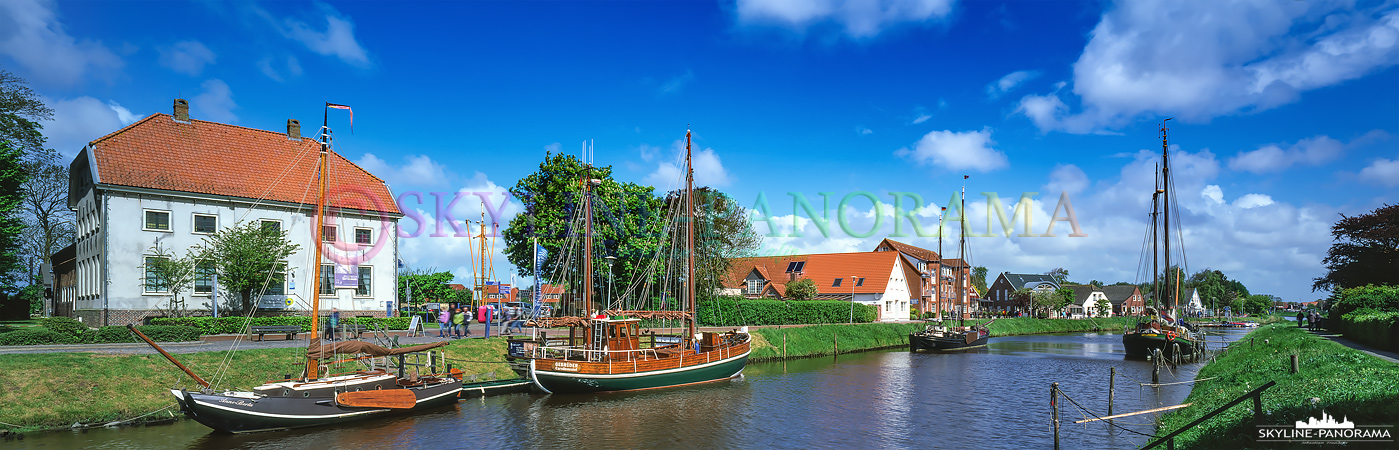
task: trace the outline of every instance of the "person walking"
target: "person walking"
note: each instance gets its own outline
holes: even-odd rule
[[[1298,328],[1302,327],[1305,319],[1305,315],[1302,311],[1298,311],[1296,318]]]
[[[470,324],[473,319],[473,315],[469,307],[463,307],[462,311],[464,318],[462,325],[466,337],[472,337],[472,334],[470,330]]]
[[[464,328],[465,312],[461,309],[454,309],[452,320],[454,324],[453,329],[454,338],[458,339],[462,338]]]
[[[450,313],[447,308],[443,308],[440,312],[438,317],[439,329],[439,338],[446,338],[449,331]]]
[[[332,341],[336,340],[335,330],[339,325],[339,313],[338,308],[332,308],[332,311],[328,319],[328,325],[326,328],[325,339]]]

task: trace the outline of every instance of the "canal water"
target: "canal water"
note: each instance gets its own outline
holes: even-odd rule
[[[893,350],[749,365],[742,378],[691,387],[634,393],[558,396],[522,394],[470,399],[441,410],[343,426],[245,435],[219,435],[189,419],[166,425],[30,434],[23,440],[0,441],[0,449],[293,449],[606,448],[768,448],[789,449],[826,448],[1052,448],[1050,384],[1056,382],[1065,394],[1095,414],[1107,414],[1109,368],[1117,368],[1114,412],[1121,413],[1179,404],[1190,391],[1190,383],[1150,388],[1151,362],[1124,359],[1120,334],[1075,333],[993,338],[989,347],[964,353],[934,354]],[[1102,422],[1078,426],[1071,423],[1090,416],[1068,401],[1060,400],[1062,448],[1131,449],[1146,443],[1156,416],[1150,414],[1121,419],[1116,429]],[[1190,364],[1162,370],[1160,383],[1192,380],[1200,365]],[[1211,331],[1212,349],[1246,334],[1243,330]]]

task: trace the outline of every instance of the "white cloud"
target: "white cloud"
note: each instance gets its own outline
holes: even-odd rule
[[[1081,134],[1121,125],[1140,115],[1169,115],[1192,121],[1203,121],[1220,116],[1268,109],[1294,101],[1299,93],[1355,79],[1399,63],[1399,11],[1392,2],[1358,9],[1345,2],[1210,2],[1202,4],[1179,2],[1124,2],[1109,8],[1091,34],[1090,40],[1074,67],[1073,94],[1081,104],[1081,111],[1073,112],[1059,93],[1024,96],[1019,110],[1044,131],[1058,130]]]
[[[723,187],[732,184],[733,178],[724,167],[720,158],[715,150],[711,148],[694,148],[692,152],[692,164],[695,179],[693,183],[697,186]],[[672,153],[675,157],[672,162],[663,162],[658,164],[655,170],[644,178],[643,182],[651,185],[659,191],[668,191],[680,188],[684,182],[684,141],[678,140],[672,143]],[[644,145],[642,152],[648,151]]]
[[[472,266],[473,253],[479,253],[479,241],[461,234],[474,236],[481,232],[479,222],[484,211],[486,219],[486,234],[492,237],[495,248],[500,249],[503,243],[491,222],[496,222],[503,230],[514,217],[523,211],[521,204],[512,197],[506,198],[507,190],[494,182],[482,173],[476,172],[457,190],[437,193],[395,190],[402,200],[400,206],[407,216],[399,221],[402,232],[412,236],[399,238],[400,256],[410,268],[433,268],[454,273],[457,282],[466,282],[480,269]],[[495,251],[489,259],[493,270],[492,278],[508,282],[516,271],[503,252]],[[418,196],[404,196],[408,192],[416,192]],[[483,208],[483,199],[491,204]],[[519,278],[516,282],[524,282],[526,278]],[[453,173],[447,177],[456,178]]]
[[[862,125],[856,125],[855,130],[856,134],[863,135],[868,135],[874,133],[871,129]]]
[[[123,68],[123,61],[99,41],[79,40],[69,35],[59,21],[52,2],[43,0],[9,0],[0,3],[0,54],[8,56],[33,74],[29,77],[34,82],[71,85],[87,78],[89,74],[101,77]]]
[[[924,113],[920,113],[916,118],[912,120],[911,124],[920,124],[929,120],[932,116],[928,114]]]
[[[178,42],[171,46],[158,48],[160,64],[176,72],[198,77],[206,64],[213,64],[217,59],[216,54],[198,41],[190,40]]]
[[[1399,186],[1399,158],[1393,159],[1378,158],[1369,165],[1362,169],[1359,174],[1360,179],[1375,184],[1392,187]]]
[[[773,25],[789,29],[804,34],[808,29],[827,24],[836,24],[846,36],[856,39],[871,38],[892,27],[907,24],[922,24],[943,19],[950,15],[955,0],[893,0],[871,1],[809,0],[738,0],[735,9],[737,22],[747,25]]]
[[[263,59],[258,62],[258,66],[264,75],[275,81],[281,82],[293,78],[300,76],[303,72],[298,60],[295,56],[288,56],[279,69],[273,58],[269,57]]]
[[[360,158],[354,162],[372,174],[384,180],[394,187],[401,188],[410,186],[428,188],[446,185],[450,181],[445,167],[434,161],[428,155],[403,155],[403,165],[395,166],[371,153],[366,153]]]
[[[684,73],[674,76],[661,85],[660,90],[661,94],[667,94],[677,92],[695,79],[695,77],[692,71],[688,69]]]
[[[126,108],[113,101],[104,102],[95,98],[86,96],[71,99],[55,100],[43,99],[54,111],[53,121],[44,121],[43,133],[47,139],[46,147],[54,149],[67,159],[75,156],[88,142],[115,131],[140,119]]]
[[[1274,144],[1267,145],[1256,150],[1240,153],[1229,161],[1229,168],[1238,171],[1246,171],[1254,173],[1274,172],[1284,170],[1295,164],[1302,164],[1316,166],[1332,161],[1341,156],[1346,146],[1339,141],[1323,135],[1300,140],[1285,150]]]
[[[1072,195],[1077,194],[1083,191],[1089,186],[1090,182],[1085,172],[1080,168],[1072,164],[1058,164],[1049,175],[1049,181],[1045,186],[1044,191],[1047,195],[1051,195],[1061,192],[1066,192]]]
[[[1242,196],[1232,204],[1237,208],[1248,209],[1271,205],[1275,203],[1269,195],[1252,193]]]
[[[1007,167],[1008,159],[1004,153],[993,148],[994,143],[991,139],[991,129],[988,127],[980,131],[955,132],[948,130],[929,132],[916,143],[913,149],[904,148],[894,152],[900,156],[905,156],[921,164],[930,164],[950,170],[960,170],[967,169],[985,172]]]
[[[259,11],[263,16],[273,23],[285,37],[298,41],[314,52],[323,55],[336,57],[348,64],[358,67],[367,67],[371,65],[368,53],[354,37],[354,25],[350,20],[328,5],[318,4],[326,23],[323,30],[300,20],[292,18],[277,20],[264,11]]]
[[[986,87],[987,96],[993,100],[1013,90],[1024,83],[1039,76],[1041,72],[1037,71],[1022,70],[1007,74],[997,81],[990,84]]]
[[[224,123],[236,123],[239,119],[232,111],[238,108],[232,97],[231,89],[224,81],[217,79],[210,79],[202,83],[203,92],[193,97],[190,101],[193,111],[197,111],[207,120]]]

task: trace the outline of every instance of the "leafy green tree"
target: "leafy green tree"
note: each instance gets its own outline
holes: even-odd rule
[[[534,241],[547,251],[538,276],[550,283],[568,283],[570,292],[582,292],[583,257],[590,256],[594,262],[593,293],[602,293],[609,278],[615,281],[614,288],[621,292],[630,291],[634,281],[652,281],[636,290],[648,294],[657,288],[661,273],[655,273],[651,279],[643,279],[650,262],[660,256],[661,243],[669,239],[665,225],[667,221],[660,214],[663,201],[655,196],[652,187],[613,181],[611,166],[588,168],[572,155],[548,154],[538,170],[519,180],[509,192],[524,206],[524,212],[514,217],[503,233],[507,258],[523,276],[534,276]],[[591,191],[593,214],[591,234],[593,238],[593,255],[583,255],[583,237],[589,233],[584,223],[583,181],[586,177],[598,181]],[[608,256],[616,258],[610,265],[603,260]],[[638,305],[619,305],[630,310]],[[643,295],[637,297],[648,298],[654,295]],[[611,278],[605,271],[610,269]],[[595,304],[594,308],[606,306]]]
[[[145,260],[142,266],[143,273],[150,276],[143,276],[141,284],[148,291],[167,292],[170,297],[165,308],[156,307],[168,317],[182,317],[187,309],[186,302],[180,298],[180,294],[190,287],[199,275],[196,269],[196,263],[193,256],[178,257],[158,243],[151,248],[150,252],[153,256]]]
[[[972,284],[979,296],[985,297],[988,288],[987,283],[988,268],[984,266],[974,266],[971,273],[971,280]]]
[[[218,276],[220,285],[234,296],[229,302],[233,313],[243,313],[253,310],[258,305],[254,295],[263,291],[270,282],[287,270],[286,259],[301,247],[288,241],[287,232],[279,228],[262,227],[254,220],[223,229],[204,238],[202,243],[190,250],[197,261],[211,263]],[[317,273],[319,268],[313,268],[312,273]]]
[[[404,305],[419,306],[427,302],[454,302],[456,298],[453,293],[454,289],[448,285],[454,277],[450,272],[438,272],[433,268],[415,270],[405,269],[400,270],[398,280],[398,303]],[[470,290],[464,290],[467,294],[467,301],[470,301]],[[412,297],[410,302],[408,295],[410,285]]]
[[[0,293],[13,292],[16,287],[16,274],[22,267],[20,258],[21,246],[19,240],[24,228],[19,209],[22,199],[22,187],[29,177],[21,161],[22,151],[11,145],[9,140],[0,139]]]
[[[1243,301],[1243,309],[1246,313],[1256,315],[1266,313],[1272,305],[1272,297],[1267,295],[1251,295]]]
[[[1185,282],[1185,286],[1197,290],[1204,308],[1218,309],[1228,305],[1234,311],[1241,311],[1243,306],[1243,300],[1250,295],[1246,287],[1241,283],[1235,280],[1231,280],[1220,271],[1207,268],[1192,275]]]
[[[796,301],[801,301],[814,300],[818,292],[818,289],[814,281],[808,278],[801,279],[787,283],[785,291],[788,299]]]
[[[1068,288],[1060,288],[1053,291],[1032,291],[1031,296],[1033,308],[1038,312],[1045,315],[1054,315],[1061,314],[1064,309],[1073,302],[1074,296],[1073,290]]]
[[[1399,205],[1385,205],[1361,216],[1342,216],[1332,227],[1332,235],[1335,240],[1322,263],[1328,268],[1325,276],[1314,279],[1313,290],[1330,290],[1335,291],[1367,285],[1399,285]]]
[[[1342,290],[1329,306],[1330,317],[1339,317],[1356,310],[1366,308],[1374,309],[1380,311],[1399,311],[1399,286],[1381,286],[1369,285]]]
[[[1094,315],[1102,317],[1108,317],[1112,315],[1112,306],[1111,301],[1106,298],[1099,298],[1095,303],[1095,308]]]
[[[0,68],[0,141],[9,142],[12,149],[18,150],[22,160],[28,157],[52,153],[44,148],[46,139],[41,132],[42,126],[40,121],[52,119],[53,110],[45,105],[39,95],[27,86],[25,80]]]
[[[1060,267],[1051,270],[1045,274],[1052,277],[1058,284],[1063,285],[1068,282],[1069,275],[1069,271],[1064,268]]]
[[[751,256],[761,247],[762,237],[754,231],[748,211],[727,195],[710,187],[701,187],[694,190],[696,223],[695,236],[696,292],[702,298],[713,296],[721,286],[723,279],[728,276],[731,260]],[[684,191],[673,191],[668,194],[662,212],[668,216],[682,217],[680,224],[684,225]],[[685,261],[679,259],[684,256],[681,252],[670,262],[673,267],[683,267]],[[684,226],[677,228],[677,238],[684,240]]]

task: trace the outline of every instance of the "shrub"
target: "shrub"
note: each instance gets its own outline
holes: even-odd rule
[[[1370,286],[1357,287],[1343,290],[1339,298],[1330,309],[1329,317],[1341,317],[1350,312],[1365,308],[1369,308],[1380,311],[1399,311],[1399,286]]]
[[[1346,338],[1371,346],[1389,350],[1399,350],[1399,311],[1382,311],[1367,307],[1355,310],[1340,317],[1340,328]]]
[[[740,300],[732,297],[700,302],[697,308],[698,322],[704,326],[780,325],[785,324],[821,324],[846,323],[851,320],[852,303],[847,301],[810,301],[790,302],[767,300]],[[875,318],[875,311],[873,306],[856,303],[853,308],[854,322],[859,323],[873,322]]]
[[[41,319],[40,325],[47,329],[67,336],[76,337],[80,336],[89,330],[87,326],[81,322],[68,317],[50,317]]]
[[[21,345],[40,345],[63,344],[74,343],[77,338],[73,336],[57,332],[44,328],[31,328],[0,334],[0,345],[6,346]]]

